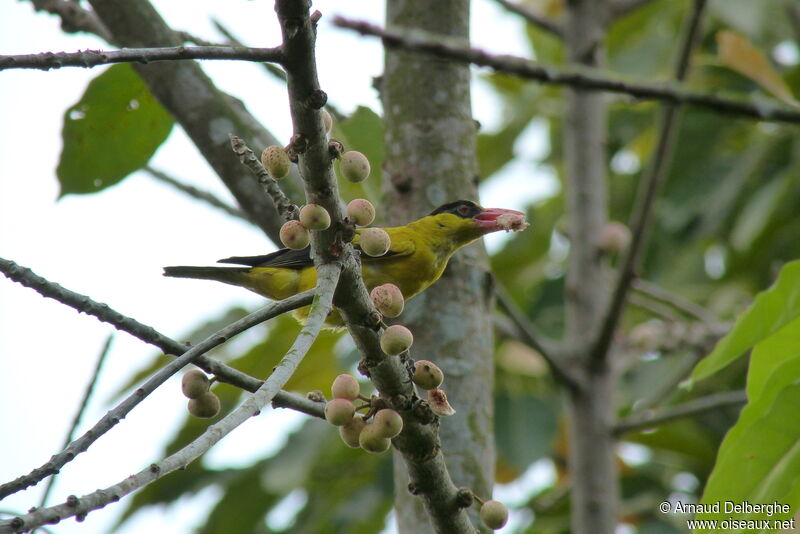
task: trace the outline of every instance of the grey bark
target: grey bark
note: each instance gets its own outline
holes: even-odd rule
[[[380,85],[385,117],[386,159],[384,163],[386,211],[390,224],[403,224],[419,217],[446,201],[477,198],[476,127],[471,115],[469,67],[446,60],[395,49],[386,49],[385,72]],[[491,313],[493,301],[486,254],[482,244],[475,244],[456,254],[442,278],[430,288],[409,303],[402,320],[415,334],[414,357],[432,360],[442,367],[446,376],[444,387],[457,414],[442,421],[440,432],[448,468],[456,485],[469,487],[482,497],[490,498],[494,475],[493,410],[493,375]],[[387,3],[387,26],[417,28],[467,42],[469,29],[469,0],[447,0],[433,3],[410,0],[394,0]],[[400,533],[424,533],[433,531],[419,500],[408,493],[408,475],[402,461],[395,455],[396,514]]]

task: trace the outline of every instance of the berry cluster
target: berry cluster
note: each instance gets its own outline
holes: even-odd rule
[[[188,410],[191,415],[201,418],[211,418],[216,416],[220,410],[220,400],[218,396],[209,390],[212,382],[201,370],[190,370],[185,373],[182,378],[182,393],[189,399],[188,406]]]

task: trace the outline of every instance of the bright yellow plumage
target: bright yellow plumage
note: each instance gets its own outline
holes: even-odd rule
[[[388,282],[398,286],[406,300],[420,293],[440,278],[451,256],[460,248],[476,240],[486,233],[502,229],[523,229],[526,225],[522,214],[511,210],[485,209],[470,201],[457,201],[440,207],[431,214],[404,226],[384,228],[392,240],[388,253],[379,257],[370,257],[362,254],[362,275],[368,290]],[[281,300],[300,292],[313,288],[316,284],[316,272],[307,251],[290,251],[286,249],[266,256],[222,259],[223,263],[240,263],[250,267],[166,267],[164,275],[168,276],[210,279],[244,287],[273,300]],[[332,317],[327,322],[333,325],[341,325],[341,319]],[[356,230],[355,245],[359,243],[359,230]]]

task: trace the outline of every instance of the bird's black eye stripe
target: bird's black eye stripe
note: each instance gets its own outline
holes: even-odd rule
[[[470,218],[480,213],[482,209],[474,202],[467,200],[459,200],[442,205],[429,214],[431,215],[435,215],[443,213],[451,213],[463,218]]]

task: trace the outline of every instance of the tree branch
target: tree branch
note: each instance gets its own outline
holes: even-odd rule
[[[104,304],[96,303],[88,297],[72,292],[37,275],[31,271],[8,260],[0,258],[0,270],[9,278],[21,284],[34,289],[45,297],[52,298],[81,312],[89,314],[122,330],[173,355],[183,355],[181,361],[185,363],[187,347],[159,333],[152,328],[120,314]],[[37,483],[58,470],[77,454],[86,450],[99,435],[91,439],[92,429],[47,463],[27,475],[0,486],[0,499]],[[205,355],[206,350],[198,352],[198,346],[193,347],[193,363],[225,382],[233,384],[249,391],[256,391],[262,382]],[[276,406],[289,407],[316,417],[324,416],[317,404],[284,392],[277,397]],[[311,295],[306,294],[297,300],[282,301],[249,315],[231,326],[248,324],[241,322],[258,314],[271,313],[278,314],[307,304]],[[136,394],[152,382],[156,375],[118,406],[124,408],[113,416],[116,421],[104,417],[105,424],[112,423],[105,432],[145,397]],[[174,360],[158,372],[164,372],[178,361]],[[186,364],[182,363],[176,370]]]
[[[244,220],[253,223],[243,211],[226,203],[207,191],[202,190],[191,185],[182,182],[176,179],[164,172],[149,166],[145,166],[143,170],[159,181],[165,183],[186,194],[191,197],[195,198],[223,211],[232,217]]]
[[[564,35],[562,26],[557,22],[545,16],[538,14],[531,9],[517,2],[513,2],[508,0],[494,0],[507,10],[520,16],[529,23],[558,37],[563,39]]]
[[[618,435],[654,427],[676,419],[692,416],[723,407],[744,405],[747,401],[747,396],[744,390],[730,392],[716,393],[657,411],[649,411],[632,415],[617,424],[614,429],[614,433]]]
[[[152,376],[141,386],[109,412],[81,437],[73,442],[61,452],[55,455],[45,464],[28,475],[19,478],[0,487],[0,498],[36,483],[44,477],[55,473],[79,454],[87,450],[89,446],[114,426],[145,398],[169,378],[198,356],[223,343],[237,334],[253,326],[278,315],[308,304],[311,300],[313,292],[305,292],[285,300],[274,303],[235,322],[186,351],[179,357],[169,363]]]
[[[380,348],[375,320],[378,316],[361,277],[361,265],[349,240],[348,229],[341,224],[343,212],[319,109],[325,102],[326,96],[320,88],[316,72],[314,45],[317,13],[309,16],[309,1],[277,0],[276,9],[282,30],[290,105],[296,139],[307,149],[300,152],[298,164],[305,185],[307,201],[323,205],[329,212],[333,221],[330,229],[312,234],[312,254],[316,263],[337,255],[343,267],[335,302],[362,356],[360,370],[371,379],[385,401],[402,415],[404,422],[403,432],[392,440],[406,461],[415,493],[422,497],[434,523],[441,532],[474,534],[475,530],[457,498],[458,491],[447,472],[438,437],[436,419],[425,402],[418,398],[409,379],[405,359],[387,356]]]
[[[757,104],[721,97],[708,93],[693,92],[679,85],[656,84],[615,79],[589,69],[577,69],[563,70],[552,67],[545,67],[526,59],[508,55],[494,55],[476,48],[468,48],[418,32],[404,32],[384,29],[370,23],[337,17],[333,21],[333,25],[354,30],[363,35],[380,37],[386,46],[394,46],[427,53],[453,60],[491,68],[497,71],[546,84],[565,85],[588,90],[627,94],[641,100],[657,100],[675,104],[683,104],[703,107],[717,112],[767,121],[793,123],[800,123],[800,111],[769,103],[761,102]]]
[[[330,264],[318,268],[318,285],[315,289],[297,296],[306,302],[314,295],[307,321],[292,346],[258,390],[236,409],[218,422],[208,427],[204,433],[177,452],[112,486],[80,497],[71,496],[66,502],[52,507],[40,509],[13,519],[0,521],[0,534],[26,531],[45,524],[56,524],[65,518],[75,516],[81,520],[90,512],[118,500],[124,496],[176,470],[187,466],[233,430],[250,418],[258,414],[275,396],[292,375],[315,340],[328,314],[332,309],[333,294],[339,277],[340,265]],[[224,337],[230,333],[229,329],[255,315],[266,315],[265,308],[235,323],[188,351],[185,355],[169,364],[150,379],[148,383],[170,366],[180,368],[179,362],[188,363],[194,352],[199,353],[201,345],[214,343],[218,337]],[[204,350],[212,348],[208,345]]]
[[[592,359],[595,365],[600,365],[607,356],[609,347],[623,310],[625,299],[632,280],[638,275],[642,259],[642,255],[653,219],[653,208],[657,194],[669,170],[678,132],[680,108],[674,102],[665,105],[661,112],[660,121],[660,131],[657,146],[639,186],[634,204],[630,225],[632,233],[631,243],[621,259],[616,283],[601,326],[592,350]],[[694,0],[691,12],[686,21],[680,43],[674,78],[680,82],[684,81],[688,71],[691,54],[700,36],[701,20],[707,0]]]
[[[48,52],[36,54],[12,55],[0,55],[0,71],[11,69],[32,69],[47,70],[68,67],[81,67],[86,68],[115,63],[140,63],[144,64],[161,61],[206,59],[223,60],[237,60],[280,63],[282,59],[281,48],[259,48],[220,46],[197,46],[193,47],[177,46],[161,48],[134,48],[112,51],[89,50],[74,52]]]

